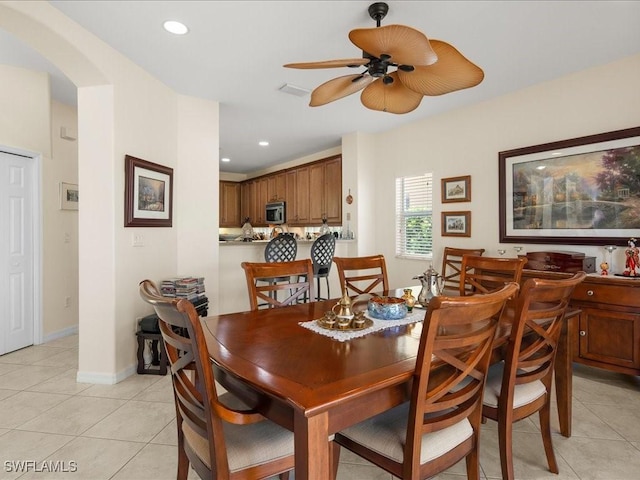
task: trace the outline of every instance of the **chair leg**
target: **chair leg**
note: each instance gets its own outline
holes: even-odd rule
[[[470,480],[479,480],[480,476],[480,467],[478,449],[479,441],[476,441],[474,448],[471,451],[466,457],[467,478]]]
[[[498,422],[499,447],[502,475],[503,480],[514,480],[513,460],[512,441],[512,422],[499,419]]]
[[[178,429],[178,457],[177,476],[177,480],[187,480],[189,472],[189,460],[184,449],[184,436],[181,427],[182,420],[177,421]]]
[[[280,473],[279,478],[281,480],[289,480],[290,474],[289,470],[288,472]]]
[[[539,412],[539,419],[543,442],[549,468],[552,473],[558,474],[559,470],[556,459],[552,443],[552,439],[550,425],[550,401],[548,396],[547,401],[544,406]]]

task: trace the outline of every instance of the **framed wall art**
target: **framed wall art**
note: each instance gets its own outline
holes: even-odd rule
[[[471,237],[471,211],[458,211],[456,212],[441,212],[441,235],[444,236]]]
[[[69,183],[61,182],[60,185],[60,210],[78,210],[79,200],[79,194],[78,185]]]
[[[173,169],[131,156],[125,155],[125,227],[172,227],[172,207]]]
[[[501,243],[562,244],[577,245],[625,245],[629,237],[637,237],[640,229],[640,127],[626,129],[511,150],[499,153],[499,226]]]
[[[442,203],[465,202],[471,201],[471,176],[462,176],[458,177],[444,178],[441,181],[441,197]]]

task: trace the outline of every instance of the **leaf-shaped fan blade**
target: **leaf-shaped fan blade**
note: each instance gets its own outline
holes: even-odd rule
[[[313,69],[332,68],[356,66],[363,66],[368,64],[370,60],[366,58],[357,58],[355,59],[341,59],[316,62],[296,63],[291,63],[283,65],[284,67],[302,69]]]
[[[423,95],[436,96],[475,86],[482,82],[484,75],[484,71],[468,60],[453,46],[445,42],[437,40],[431,40],[431,44],[438,57],[438,61],[434,65],[418,66],[411,72],[397,70],[400,81],[408,88]]]
[[[368,75],[355,74],[335,78],[327,82],[314,89],[311,95],[310,106],[321,106],[352,94],[362,89],[373,81],[373,78]]]
[[[388,25],[382,27],[352,30],[349,34],[350,40],[360,49],[378,58],[385,54],[390,56],[392,62],[401,65],[431,65],[438,59],[432,48],[428,39],[423,33],[410,27],[401,25]]]
[[[385,84],[382,79],[377,80],[364,89],[361,95],[361,100],[364,106],[370,109],[392,113],[401,114],[410,112],[418,107],[423,97],[424,96],[407,88],[398,80],[397,71],[388,75],[395,80],[389,84]]]

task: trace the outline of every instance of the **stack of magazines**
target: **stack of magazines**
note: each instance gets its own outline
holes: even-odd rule
[[[185,298],[193,303],[200,315],[206,315],[208,304],[208,298],[205,296],[204,277],[175,277],[163,281],[160,288],[163,296],[175,298]]]

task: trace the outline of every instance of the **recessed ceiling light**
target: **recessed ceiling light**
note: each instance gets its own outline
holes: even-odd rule
[[[185,25],[180,22],[176,21],[164,21],[163,27],[169,32],[178,35],[182,35],[187,34],[189,30]]]
[[[267,141],[260,141],[257,143],[261,146],[268,146],[269,144],[269,142]]]
[[[536,169],[541,170],[543,170],[547,167],[543,165],[541,166],[536,167]]]
[[[559,151],[555,152],[552,152],[551,155],[554,156],[559,156],[563,155],[563,152]]]
[[[220,161],[225,162],[230,162],[230,158],[225,157],[220,159],[222,160]]]

